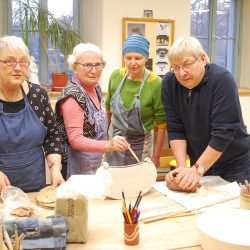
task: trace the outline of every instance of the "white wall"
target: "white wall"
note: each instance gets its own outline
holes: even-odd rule
[[[250,96],[248,95],[241,95],[240,98],[240,100],[242,111],[244,122],[247,127],[247,130],[250,135],[250,114],[249,110],[250,104]]]
[[[250,14],[249,16],[250,10],[250,1],[248,0],[244,0],[243,5],[243,19],[242,38],[242,51],[241,66],[240,83],[240,87],[243,88],[245,87],[246,88],[250,89],[250,76],[249,72],[250,58],[250,31],[249,33],[250,25]]]
[[[103,91],[106,91],[109,77],[112,71],[122,65],[122,17],[142,18],[144,9],[152,9],[154,18],[175,20],[175,24],[174,35],[175,39],[181,36],[185,36],[190,34],[190,24],[191,4],[190,0],[127,0],[123,1],[119,0],[84,0],[86,10],[84,10],[85,22],[85,26],[84,35],[85,41],[95,43],[101,47],[108,60],[108,63],[103,72],[101,82]]]
[[[83,29],[84,41],[93,43],[101,47],[102,49],[103,27],[103,9],[102,4],[103,6],[103,0],[84,0],[83,3]]]
[[[250,76],[249,72],[250,58],[250,31],[249,33],[250,25],[250,1],[248,0],[243,0],[243,5],[242,34],[242,41],[241,62],[240,83],[240,88],[246,88],[250,89]],[[248,133],[250,133],[250,114],[249,110],[250,104],[250,95],[240,95],[240,99],[242,110],[243,118],[248,130]]]
[[[1,33],[3,32],[2,29],[2,16],[0,18],[0,36],[4,35]],[[1,13],[2,11],[2,1],[0,0],[0,15],[2,15]]]

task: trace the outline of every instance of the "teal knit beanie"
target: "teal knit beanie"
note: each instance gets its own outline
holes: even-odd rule
[[[150,44],[148,40],[144,37],[140,35],[131,35],[127,37],[123,45],[123,49],[122,51],[123,55],[127,54],[128,53],[135,52],[140,54],[147,58],[148,58],[149,54],[149,46]]]

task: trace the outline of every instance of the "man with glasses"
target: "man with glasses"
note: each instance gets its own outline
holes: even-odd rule
[[[196,186],[203,175],[218,175],[230,182],[235,181],[242,182],[250,177],[250,164],[249,157],[250,139],[243,121],[236,83],[230,72],[210,62],[208,57],[198,40],[192,36],[187,38],[181,38],[174,42],[169,51],[168,56],[171,67],[171,71],[164,76],[162,87],[162,101],[166,112],[168,133],[170,144],[177,162],[177,168],[169,173],[166,177],[167,186],[174,182],[181,188],[187,191]],[[191,164],[190,169],[186,165],[186,156],[190,156]]]

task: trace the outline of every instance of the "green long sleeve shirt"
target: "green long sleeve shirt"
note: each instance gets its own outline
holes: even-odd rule
[[[156,124],[158,128],[166,128],[166,121],[165,112],[161,100],[161,91],[162,79],[158,76],[151,72],[148,78],[145,83],[140,96],[141,110],[141,119],[143,124],[145,128],[149,131],[153,129]],[[134,81],[126,78],[120,94],[123,104],[126,109],[130,109],[132,105],[134,97],[139,91],[141,85],[141,81]],[[126,69],[122,68],[123,69],[118,69],[113,72],[110,78],[109,83],[107,95],[105,101],[106,108],[107,112],[110,112],[110,102],[112,97],[115,93],[125,73]]]

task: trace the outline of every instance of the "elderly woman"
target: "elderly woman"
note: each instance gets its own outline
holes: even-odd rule
[[[106,105],[109,121],[109,138],[117,135],[125,137],[133,150],[141,162],[145,157],[150,157],[155,165],[159,167],[159,160],[161,151],[165,138],[166,129],[165,114],[163,106],[161,102],[161,78],[145,68],[146,63],[149,55],[149,43],[145,37],[138,35],[131,35],[126,40],[123,46],[123,54],[126,68],[118,69],[113,72],[110,79],[106,101]],[[129,151],[121,152],[106,153],[105,159],[111,166],[122,166],[137,163]],[[157,128],[157,136],[155,144],[153,149],[153,133],[155,125]]]
[[[0,39],[0,189],[6,186],[11,185],[21,188],[24,192],[38,191],[45,186],[46,182],[45,167],[45,155],[49,164],[52,183],[55,187],[64,181],[61,172],[61,139],[55,124],[55,120],[46,91],[39,86],[26,81],[30,62],[30,57],[29,52],[25,44],[20,38],[13,36],[7,36]]]
[[[128,150],[128,142],[121,136],[116,136],[108,141],[106,139],[107,127],[106,114],[104,110],[103,100],[101,90],[98,81],[101,75],[105,62],[102,52],[96,45],[80,43],[74,48],[73,52],[68,58],[69,67],[74,71],[74,75],[70,83],[64,89],[56,105],[56,115],[59,127],[62,133],[67,151],[67,178],[74,174],[93,174],[101,164],[104,151],[105,152]]]

